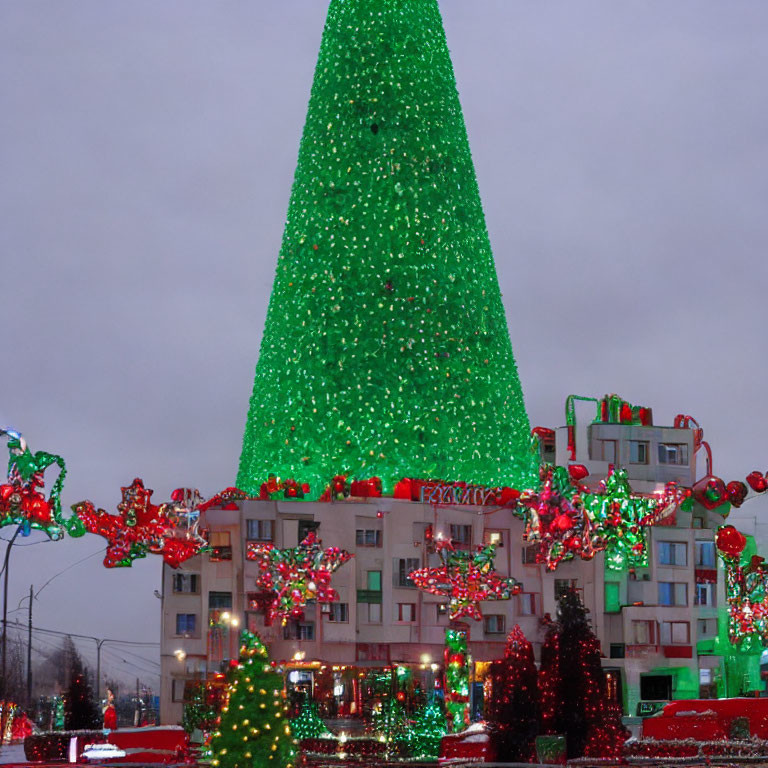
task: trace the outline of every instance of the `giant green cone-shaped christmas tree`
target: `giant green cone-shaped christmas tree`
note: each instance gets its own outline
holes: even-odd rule
[[[386,493],[400,477],[439,478],[485,484],[523,483],[532,479],[529,429],[450,58],[436,0],[331,0],[317,65],[279,259],[254,381],[237,482],[241,489],[256,493],[270,472],[309,483],[315,497],[335,473],[348,473],[361,479],[380,476]]]

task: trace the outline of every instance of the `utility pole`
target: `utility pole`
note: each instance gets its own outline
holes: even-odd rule
[[[100,676],[101,670],[101,650],[102,646],[106,641],[106,639],[95,639],[97,648],[96,677],[96,700],[99,707],[101,702],[100,695],[101,680]]]
[[[32,655],[32,607],[34,596],[33,585],[30,585],[28,617],[28,637],[27,660],[27,705],[30,709],[32,706],[32,669],[31,665]]]
[[[140,719],[140,682],[138,676],[136,679],[136,701],[135,720],[134,725],[139,727]]]
[[[3,611],[2,646],[1,656],[2,655],[1,667],[2,679],[0,693],[0,700],[4,701],[6,697],[7,687],[7,606],[9,575],[9,559],[12,545],[22,529],[22,525],[19,525],[13,536],[8,542],[6,549],[3,568],[4,572],[4,588]]]

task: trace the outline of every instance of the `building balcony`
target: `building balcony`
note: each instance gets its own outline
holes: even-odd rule
[[[357,603],[374,604],[382,604],[382,591],[372,590],[367,590],[357,589]]]

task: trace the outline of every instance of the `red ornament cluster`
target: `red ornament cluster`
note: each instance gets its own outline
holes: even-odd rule
[[[151,500],[153,491],[145,487],[141,479],[136,477],[130,486],[122,487],[122,500],[117,506],[119,514],[113,515],[87,501],[80,502],[71,507],[87,532],[101,536],[108,541],[104,564],[108,568],[130,566],[133,560],[151,554],[160,554],[166,563],[174,568],[207,548],[207,541],[199,527],[199,513],[212,506],[221,506],[247,496],[233,487],[204,503],[197,490],[181,489],[174,490],[172,502],[155,505]]]

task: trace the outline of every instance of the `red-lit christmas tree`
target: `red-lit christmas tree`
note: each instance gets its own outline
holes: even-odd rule
[[[628,734],[621,722],[620,709],[607,697],[606,680],[601,664],[600,645],[588,622],[587,611],[575,590],[567,590],[560,599],[557,622],[552,625],[543,650],[540,678],[543,732],[548,733],[560,733],[566,736],[568,758],[587,757],[619,757]]]
[[[536,668],[532,646],[517,624],[507,638],[504,658],[494,662],[491,668],[492,696],[486,707],[486,719],[493,724],[493,738],[496,743],[497,759],[502,762],[527,762],[535,755],[535,738],[539,730],[539,694]]]

